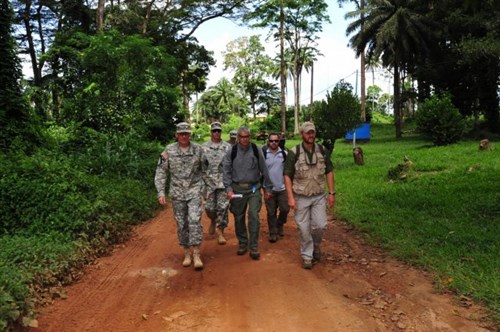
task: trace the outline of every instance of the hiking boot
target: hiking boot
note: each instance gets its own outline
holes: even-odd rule
[[[312,260],[308,259],[304,259],[302,265],[303,268],[306,269],[312,269],[313,263],[312,265]]]
[[[269,241],[269,242],[273,243],[277,242],[277,235],[275,234],[270,234]]]
[[[194,266],[195,270],[202,270],[203,268],[203,264],[201,260],[201,257],[199,247],[194,247],[193,254],[193,258]]]
[[[240,256],[245,254],[247,252],[247,248],[245,247],[239,247],[238,252],[237,250],[237,255],[241,255]]]
[[[278,226],[278,234],[280,237],[284,237],[284,231],[283,226]]]
[[[215,220],[211,220],[211,221],[208,232],[210,236],[215,234],[215,230],[216,224]]]
[[[260,252],[259,254],[258,250],[251,250],[249,256],[250,254],[250,257],[254,260],[259,260],[260,258]]]
[[[219,228],[217,230],[218,236],[217,240],[219,245],[223,245],[226,244],[227,241],[226,240],[224,237],[223,233],[223,229]]]
[[[182,264],[184,267],[188,267],[190,266],[192,262],[190,249],[189,248],[185,248],[184,251],[184,259],[182,263]]]

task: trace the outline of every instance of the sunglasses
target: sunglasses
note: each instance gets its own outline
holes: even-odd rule
[[[215,130],[212,130],[212,132],[219,133],[221,133],[221,130],[217,129],[213,129]]]
[[[240,135],[239,138],[245,138],[243,139],[248,138],[251,136],[249,135]]]
[[[270,143],[277,143],[280,141],[278,140],[269,140]]]
[[[187,136],[191,134],[189,133],[183,132],[185,133],[178,133],[178,135],[183,136]]]

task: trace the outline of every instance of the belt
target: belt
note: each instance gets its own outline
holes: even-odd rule
[[[259,182],[236,182],[234,183],[242,188],[249,188],[257,184]]]

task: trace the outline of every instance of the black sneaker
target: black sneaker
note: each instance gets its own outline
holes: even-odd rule
[[[312,260],[308,259],[304,259],[302,265],[303,268],[306,269],[312,269],[313,263],[312,265]]]
[[[280,237],[284,237],[284,233],[283,226],[279,226],[278,229],[278,234]]]
[[[245,247],[239,247],[238,252],[237,250],[237,255],[241,255],[240,256],[245,254],[247,252],[247,248]]]

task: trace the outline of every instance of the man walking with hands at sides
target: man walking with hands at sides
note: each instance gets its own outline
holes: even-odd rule
[[[211,125],[211,140],[202,145],[203,151],[204,182],[206,186],[205,204],[205,210],[207,215],[211,221],[208,234],[213,235],[217,228],[217,242],[222,245],[226,243],[223,233],[228,224],[228,211],[229,203],[222,180],[223,172],[222,164],[224,156],[231,147],[229,143],[222,141],[221,136],[222,127],[220,122],[213,122]]]
[[[184,249],[184,259],[182,263],[183,267],[189,267],[193,261],[195,270],[203,270],[203,265],[200,254],[200,247],[202,240],[202,229],[201,220],[202,210],[201,193],[204,192],[204,184],[202,176],[202,161],[203,153],[200,145],[190,141],[191,133],[191,128],[189,124],[184,121],[176,125],[176,131],[175,135],[177,142],[167,145],[164,151],[161,155],[156,169],[155,180],[155,184],[158,194],[158,200],[161,205],[166,205],[165,188],[167,176],[170,175],[169,192],[173,205],[174,216],[177,223],[177,234],[179,243]]]
[[[322,240],[322,235],[327,225],[327,218],[326,203],[330,207],[335,204],[335,191],[333,166],[329,154],[322,145],[315,143],[316,135],[315,125],[311,122],[305,122],[300,128],[302,143],[289,150],[285,167],[285,183],[288,196],[288,202],[291,210],[295,210],[295,220],[299,230],[300,238],[300,251],[303,261],[303,269],[312,269],[312,260],[319,261],[321,257],[320,245]]]
[[[278,236],[284,236],[283,227],[286,221],[289,210],[287,195],[284,179],[284,168],[287,155],[286,151],[280,148],[280,136],[276,133],[270,133],[268,137],[268,145],[263,147],[266,164],[272,184],[272,192],[270,197],[265,199],[267,214],[267,219],[269,230],[269,241],[272,243],[277,242]]]
[[[270,196],[271,184],[263,155],[261,149],[254,144],[250,142],[250,129],[247,127],[240,127],[237,132],[238,136],[238,143],[231,148],[224,158],[223,165],[223,181],[227,196],[230,201],[230,211],[233,213],[235,221],[235,231],[239,244],[238,255],[244,255],[250,248],[250,257],[256,261],[261,257],[258,248],[258,242],[260,226],[259,213],[262,205],[261,188],[261,178],[264,178],[263,184],[266,191],[266,198]],[[247,208],[248,210],[248,229],[245,221]]]

